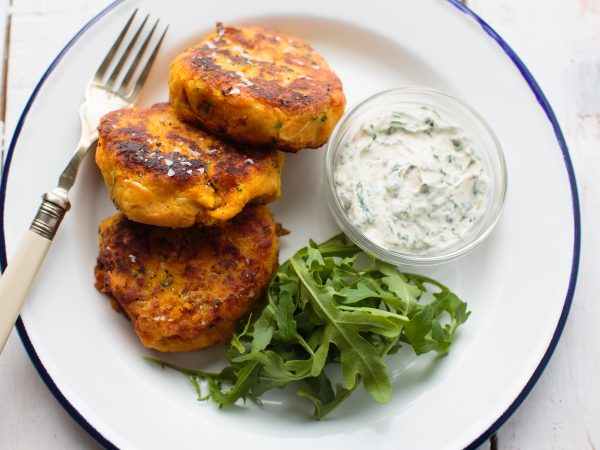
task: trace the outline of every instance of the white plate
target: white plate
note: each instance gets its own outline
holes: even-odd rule
[[[264,409],[219,410],[209,403],[198,403],[188,382],[177,373],[162,370],[141,359],[152,352],[143,349],[127,323],[93,287],[93,268],[97,251],[97,225],[114,210],[91,157],[85,163],[72,198],[73,207],[65,219],[23,311],[18,330],[42,377],[66,409],[104,445],[122,448],[233,448],[234,444],[248,449],[369,448],[453,449],[477,445],[511,414],[538,378],[558,339],[572,298],[579,255],[579,214],[575,181],[564,141],[548,103],[523,64],[491,29],[456,2],[443,0],[350,2],[340,0],[192,2],[151,0],[114,5],[85,28],[50,68],[28,104],[12,143],[2,189],[6,253],[10,255],[38,207],[40,194],[50,189],[76,143],[79,130],[77,114],[85,83],[135,5],[172,24],[144,94],[142,105],[167,98],[166,80],[169,61],[218,21],[270,26],[306,39],[324,54],[343,81],[350,105],[379,90],[406,85],[424,85],[447,92],[471,104],[494,128],[507,156],[509,188],[504,214],[496,230],[480,248],[458,262],[430,271],[468,302],[473,315],[461,331],[448,358],[410,358],[395,365],[394,400],[382,407],[360,391],[329,420],[312,422],[309,407],[296,401],[292,392],[273,391]],[[272,207],[277,219],[294,233],[282,239],[282,261],[311,237],[319,241],[337,232],[323,198],[321,150],[289,156],[284,174],[283,198]],[[209,367],[222,361],[221,349],[176,357],[184,363]]]

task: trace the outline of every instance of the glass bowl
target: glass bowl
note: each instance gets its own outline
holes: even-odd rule
[[[466,104],[451,96],[432,89],[417,87],[406,87],[381,92],[366,99],[347,112],[334,129],[326,147],[325,168],[327,183],[327,199],[330,209],[343,232],[362,249],[380,259],[399,266],[423,266],[440,264],[454,260],[466,254],[480,244],[490,233],[500,217],[507,191],[507,175],[505,159],[500,145],[493,131],[480,115]],[[484,170],[489,178],[489,188],[487,202],[479,219],[461,239],[445,247],[435,248],[419,251],[409,251],[403,252],[387,248],[369,238],[355,225],[342,206],[336,190],[334,175],[339,156],[347,144],[367,121],[400,106],[426,106],[438,112],[442,118],[455,123],[462,128],[473,144],[474,149],[481,159]]]

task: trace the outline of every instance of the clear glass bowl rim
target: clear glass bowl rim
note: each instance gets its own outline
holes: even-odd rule
[[[326,193],[328,205],[336,221],[344,233],[363,250],[389,263],[406,266],[428,266],[440,264],[455,260],[471,251],[487,238],[499,220],[504,206],[508,184],[506,163],[503,151],[499,141],[493,130],[478,112],[464,102],[451,95],[431,88],[416,86],[408,86],[385,90],[365,98],[349,110],[341,119],[335,127],[327,144],[325,155],[325,174],[327,185]],[[482,127],[487,133],[493,144],[495,157],[491,159],[499,164],[499,195],[495,205],[493,201],[493,192],[488,209],[484,215],[485,225],[478,234],[467,240],[458,248],[448,251],[441,250],[439,254],[423,255],[398,252],[384,248],[373,242],[353,224],[344,211],[338,199],[333,178],[333,164],[338,150],[341,130],[356,114],[366,108],[373,102],[381,97],[401,95],[404,94],[413,94],[442,98],[471,115]]]

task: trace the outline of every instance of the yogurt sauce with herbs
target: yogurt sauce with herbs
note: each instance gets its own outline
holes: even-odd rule
[[[416,253],[443,248],[452,245],[467,235],[484,213],[489,199],[489,179],[482,162],[465,130],[453,123],[444,121],[437,112],[425,106],[408,106],[395,108],[364,124],[339,153],[334,173],[334,181],[338,198],[347,215],[368,238],[382,247],[405,253]]]

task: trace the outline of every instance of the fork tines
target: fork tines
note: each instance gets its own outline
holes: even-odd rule
[[[98,86],[112,92],[128,101],[135,98],[146,80],[168,28],[167,25],[158,37],[154,35],[159,26],[159,20],[155,21],[151,29],[145,33],[145,37],[142,42],[138,44],[140,36],[144,34],[144,29],[151,15],[146,15],[134,31],[130,29],[135,20],[138,10],[136,9],[130,17],[102,62],[94,76],[93,83]],[[150,54],[146,58],[145,63],[139,67],[146,54]],[[107,70],[112,66],[110,74],[106,79]],[[126,74],[122,73],[128,62]],[[120,83],[116,82],[121,77]],[[153,45],[149,48],[152,41]]]

